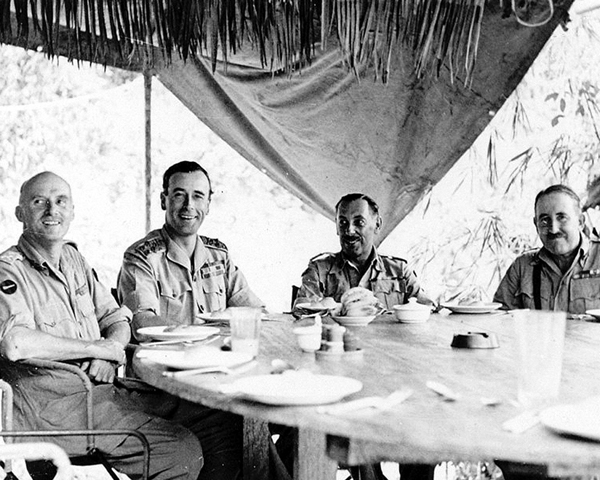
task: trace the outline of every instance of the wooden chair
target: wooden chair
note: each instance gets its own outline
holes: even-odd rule
[[[30,359],[19,363],[38,369],[47,370],[63,370],[75,375],[80,379],[86,390],[86,424],[81,430],[53,430],[13,431],[13,393],[11,385],[4,380],[0,380],[0,389],[2,393],[2,430],[0,436],[9,440],[15,438],[66,437],[85,437],[87,442],[86,454],[82,456],[70,457],[71,464],[79,465],[102,464],[113,480],[120,480],[100,449],[96,448],[96,437],[103,436],[129,435],[139,440],[143,451],[143,461],[142,480],[147,480],[149,475],[150,446],[145,436],[140,431],[123,429],[94,429],[93,412],[92,383],[85,373],[79,368],[69,364],[54,361],[35,359]],[[43,460],[28,463],[28,468],[31,472],[33,478],[46,478],[50,475],[54,476],[56,470],[52,464]]]

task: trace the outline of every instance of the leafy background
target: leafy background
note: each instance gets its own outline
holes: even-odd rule
[[[596,81],[600,76],[599,39],[600,16],[594,13],[573,20],[567,31],[558,29],[517,90],[499,112],[490,112],[493,121],[458,163],[381,245],[381,252],[409,259],[426,287],[435,296],[443,299],[474,290],[490,300],[502,274],[517,254],[538,244],[532,222],[534,197],[538,190],[559,180],[568,183],[583,195],[598,169],[599,137]],[[84,64],[72,65],[64,59],[49,61],[40,53],[1,45],[0,49],[0,250],[13,245],[21,229],[13,214],[19,187],[26,178],[42,170],[55,170],[72,184],[77,216],[69,234],[108,286],[114,286],[124,249],[144,234],[144,104],[143,79],[136,74]],[[158,203],[161,175],[170,164],[185,159],[197,160],[210,171],[216,193],[201,233],[224,240],[254,289],[274,312],[289,309],[291,285],[297,283],[309,259],[320,252],[339,249],[334,224],[311,210],[240,157],[188,111],[155,78],[152,95],[152,136],[153,143],[152,228],[159,228],[164,218]]]

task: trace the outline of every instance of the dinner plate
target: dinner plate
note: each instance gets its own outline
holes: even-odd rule
[[[591,440],[600,441],[600,415],[597,414],[600,409],[600,397],[593,397],[589,399],[575,404],[560,405],[548,408],[540,412],[540,420],[543,425],[551,430],[561,434],[573,435]]]
[[[231,367],[243,363],[251,361],[253,357],[251,354],[241,352],[225,351],[215,347],[199,347],[179,350],[140,349],[136,354],[138,358],[143,358],[167,367],[178,369],[191,369],[209,367]]]
[[[221,385],[222,392],[239,395],[250,400],[273,405],[315,405],[335,402],[362,389],[362,383],[355,379],[347,377],[326,375],[316,375],[309,372],[293,371],[288,371],[278,375],[260,375],[241,378],[229,384]]]
[[[333,310],[341,305],[340,303],[336,303],[336,305],[328,308],[329,307],[319,306],[315,306],[314,304],[310,303],[306,302],[308,303],[300,303],[296,304],[296,308],[303,309],[309,311],[316,312]]]
[[[479,314],[488,313],[498,309],[503,305],[500,303],[493,302],[491,303],[487,303],[472,305],[464,305],[453,303],[448,303],[442,304],[442,307],[446,308],[450,310],[454,313],[471,314]]]
[[[377,315],[363,316],[340,316],[332,315],[332,318],[338,323],[344,326],[364,326],[370,323]]]
[[[160,326],[144,327],[137,330],[137,333],[143,335],[147,336],[155,340],[199,340],[220,332],[219,328],[215,327],[199,325],[182,325],[173,330],[169,330],[173,326]]]
[[[587,314],[594,317],[596,320],[600,320],[600,309],[593,309],[589,310],[586,310],[586,314]]]
[[[230,322],[231,316],[223,312],[213,312],[211,313],[207,313],[203,314],[201,313],[196,315],[196,318],[203,320],[207,322]]]

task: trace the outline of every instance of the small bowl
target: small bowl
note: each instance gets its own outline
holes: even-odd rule
[[[377,315],[361,316],[342,316],[332,315],[333,320],[340,324],[344,326],[364,326],[369,324]]]
[[[393,305],[394,314],[397,320],[402,323],[425,323],[429,318],[431,313],[432,307],[428,305],[425,305],[414,302],[410,302],[402,305]]]
[[[313,326],[298,327],[292,330],[296,337],[299,346],[303,351],[308,352],[313,352],[317,350],[321,347],[321,338],[322,330],[320,326],[312,325]]]
[[[491,349],[500,347],[497,337],[494,333],[478,332],[469,332],[466,334],[455,334],[451,346],[454,348],[481,349]]]

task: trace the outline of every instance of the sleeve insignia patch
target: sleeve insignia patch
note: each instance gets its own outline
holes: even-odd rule
[[[17,290],[17,284],[12,280],[5,280],[0,283],[0,291],[8,295],[14,294]]]

